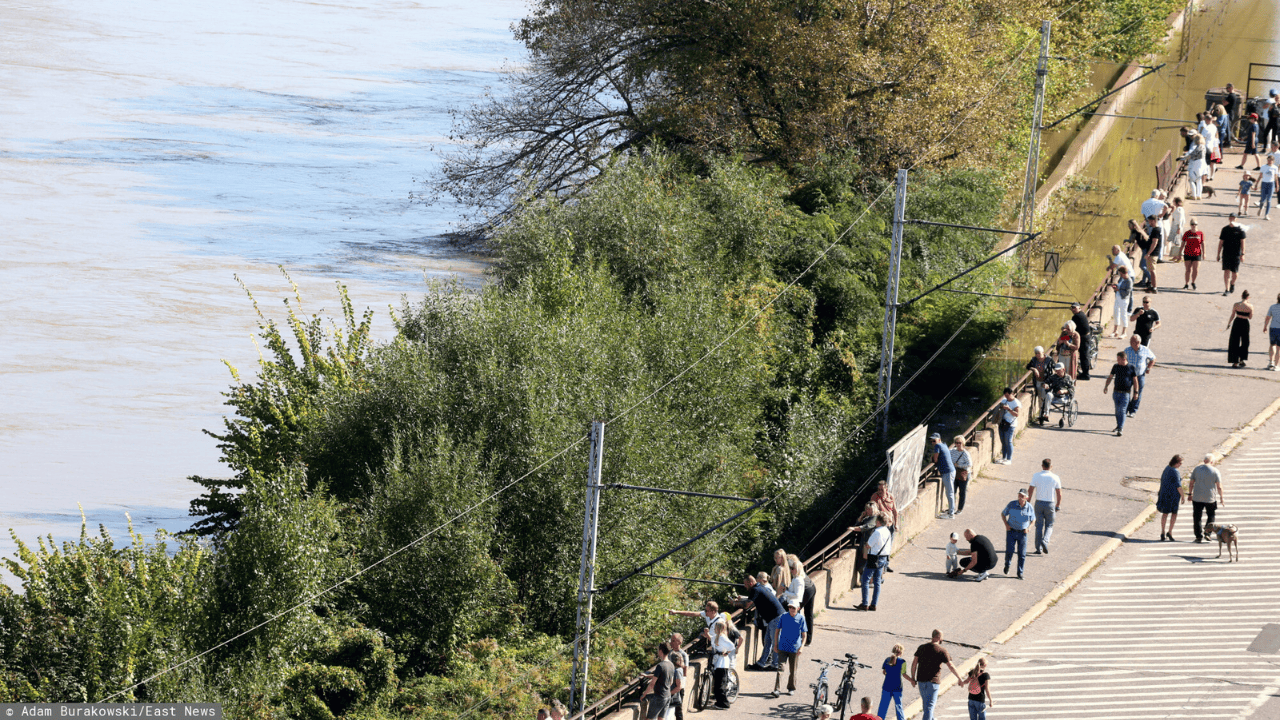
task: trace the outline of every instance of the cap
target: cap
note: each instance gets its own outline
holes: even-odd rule
[[[832,714],[834,711],[831,705],[827,704],[823,704],[818,707],[819,714]]]
[[[799,599],[795,598],[790,598],[787,602],[788,607],[794,607],[799,608],[801,604]]]
[[[1028,493],[1026,489],[1019,489],[1018,494],[1020,496],[1028,496]]]
[[[1055,368],[1055,370],[1061,370],[1065,369],[1065,365],[1062,363],[1056,363]]]
[[[940,433],[936,432],[930,435],[930,439],[936,439],[940,441],[941,437]]]
[[[1257,120],[1259,117],[1257,113],[1251,113],[1250,112],[1249,117],[1254,120]]]
[[[1084,306],[1079,301],[1075,301],[1071,303],[1071,307],[1076,308]]]

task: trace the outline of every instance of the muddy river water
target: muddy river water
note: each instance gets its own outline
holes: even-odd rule
[[[63,540],[78,533],[81,506],[90,522],[121,532],[128,512],[138,530],[187,527],[186,505],[198,488],[185,479],[190,474],[225,475],[214,441],[200,431],[219,427],[229,375],[223,360],[251,373],[256,359],[254,315],[235,278],[250,286],[266,310],[278,317],[288,287],[275,268],[284,264],[303,291],[306,311],[337,311],[335,281],[346,282],[358,304],[379,308],[378,329],[388,332],[387,305],[421,288],[422,275],[478,277],[482,261],[450,250],[437,239],[456,215],[454,207],[416,202],[414,196],[448,142],[449,110],[479,95],[505,61],[521,61],[507,26],[525,10],[518,0],[355,3],[264,0],[199,3],[50,0],[0,7],[0,310],[5,332],[0,344],[0,523],[28,541],[48,532]],[[1053,234],[1064,260],[1050,296],[1086,297],[1099,280],[1103,254],[1153,184],[1155,162],[1177,142],[1173,122],[1120,121],[1087,173],[1105,190],[1091,191]],[[1219,0],[1195,15],[1189,58],[1149,80],[1128,113],[1182,119],[1203,108],[1203,88],[1232,80],[1243,87],[1249,61],[1276,62],[1272,2]],[[1012,362],[1061,320],[1054,312],[1032,311],[1000,354]],[[0,553],[9,555],[14,546],[0,535]]]

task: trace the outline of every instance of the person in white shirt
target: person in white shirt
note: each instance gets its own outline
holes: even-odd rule
[[[726,687],[729,675],[729,670],[734,666],[734,655],[736,651],[736,645],[728,636],[726,627],[723,623],[719,623],[714,626],[715,632],[711,646],[714,653],[713,660],[713,691],[715,699],[715,707],[719,709],[727,709],[731,707],[728,701]]]
[[[1259,168],[1259,209],[1258,214],[1268,221],[1270,209],[1275,193],[1278,166],[1275,156],[1269,154],[1264,165]]]
[[[1153,216],[1158,218],[1163,216],[1167,205],[1164,201],[1160,199],[1161,189],[1155,189],[1151,191],[1151,197],[1141,204],[1141,217],[1145,218]]]
[[[1033,475],[1028,491],[1029,497],[1033,500],[1036,519],[1035,544],[1037,554],[1048,554],[1050,541],[1056,514],[1060,508],[1062,495],[1060,478],[1050,470],[1052,464],[1049,458],[1042,460],[1042,471]]]
[[[889,556],[892,550],[892,537],[886,526],[887,520],[883,512],[876,515],[876,529],[871,533],[863,547],[865,562],[862,573],[862,603],[853,609],[863,611],[875,611],[879,600],[884,567],[888,564]],[[869,586],[874,582],[874,589],[868,605]]]
[[[1168,218],[1169,226],[1166,235],[1169,254],[1173,256],[1175,262],[1178,254],[1177,248],[1181,245],[1181,235],[1187,228],[1187,218],[1181,197],[1174,197],[1172,203],[1172,210]]]

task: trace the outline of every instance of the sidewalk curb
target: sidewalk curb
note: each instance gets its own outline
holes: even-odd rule
[[[996,646],[1006,643],[1042,615],[1054,604],[1072,590],[1156,513],[1155,504],[1149,503],[1137,516],[1094,552],[1072,573],[1013,623],[970,657],[956,667],[963,677],[976,664],[978,659],[993,655]],[[1279,397],[1241,428],[1231,433],[1210,452],[1219,462],[1238,447],[1256,430],[1280,411]],[[923,702],[917,698],[905,710],[906,718],[914,718],[923,712]],[[939,697],[956,685],[955,676],[946,676],[940,684],[938,692]]]

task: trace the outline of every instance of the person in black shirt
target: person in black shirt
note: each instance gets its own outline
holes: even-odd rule
[[[1117,353],[1117,359],[1104,383],[1103,391],[1104,395],[1114,379],[1115,383],[1113,395],[1117,425],[1114,432],[1121,437],[1127,414],[1127,409],[1131,400],[1137,400],[1139,389],[1137,382],[1137,371],[1135,367],[1129,364],[1126,353],[1122,351]]]
[[[1152,284],[1153,276],[1153,271],[1149,261],[1149,255],[1153,247],[1152,243],[1145,226],[1133,220],[1129,220],[1130,241],[1140,252],[1139,268],[1144,272],[1140,283],[1135,283],[1135,287],[1147,287]]]
[[[982,535],[977,535],[967,528],[964,532],[964,536],[970,543],[970,548],[966,550],[959,550],[957,554],[969,556],[966,560],[962,561],[960,567],[948,573],[948,577],[958,577],[967,571],[978,573],[976,580],[981,581],[986,579],[990,570],[995,567],[997,559],[996,552],[993,545],[989,539]]]
[[[652,720],[660,717],[664,717],[671,697],[671,690],[675,676],[675,667],[666,659],[669,652],[669,647],[666,642],[659,644],[656,652],[658,661],[652,671],[652,679],[647,690],[644,694],[650,696],[647,711],[645,717]]]
[[[1092,337],[1089,320],[1082,304],[1075,301],[1072,305],[1073,314],[1071,320],[1081,338],[1080,348],[1078,349],[1079,357],[1078,365],[1079,369],[1078,380],[1090,381],[1090,360],[1089,356],[1091,343],[1096,342]]]
[[[1234,286],[1238,277],[1239,266],[1245,256],[1246,233],[1243,227],[1236,223],[1237,216],[1233,212],[1229,217],[1228,224],[1221,229],[1217,253],[1217,259],[1221,261],[1224,274],[1224,296],[1228,296],[1234,292]]]
[[[757,662],[748,666],[748,669],[760,670],[773,669],[777,664],[772,643],[776,628],[776,621],[784,612],[783,606],[767,583],[762,584],[757,577],[747,576],[744,582],[748,594],[737,598],[734,604],[749,608],[753,606],[758,616],[766,625],[761,655]]]
[[[1149,297],[1144,297],[1142,301],[1142,307],[1134,312],[1130,320],[1134,325],[1134,331],[1141,339],[1142,345],[1149,346],[1152,332],[1160,326],[1160,317],[1157,311],[1151,308],[1151,301]]]
[[[1150,292],[1154,294],[1158,294],[1158,281],[1154,265],[1162,262],[1163,233],[1158,217],[1154,216],[1147,217],[1143,230],[1147,237],[1147,244],[1144,250],[1149,255],[1145,258]]]

